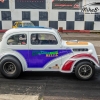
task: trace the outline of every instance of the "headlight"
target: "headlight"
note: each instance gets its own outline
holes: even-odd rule
[[[93,50],[88,50],[88,53],[91,54],[93,53]]]

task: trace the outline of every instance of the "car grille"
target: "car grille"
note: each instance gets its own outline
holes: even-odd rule
[[[74,48],[73,50],[74,52],[78,52],[81,51],[79,52],[88,51],[88,49],[86,48]]]

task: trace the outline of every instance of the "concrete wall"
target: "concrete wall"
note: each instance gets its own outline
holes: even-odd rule
[[[86,14],[82,13],[80,14],[81,9],[76,10],[66,9],[52,9],[52,0],[46,0],[45,3],[45,9],[15,9],[15,0],[5,0],[5,2],[9,1],[9,8],[0,8],[0,27],[1,31],[3,29],[7,29],[12,28],[12,26],[15,21],[19,21],[26,20],[31,21],[36,25],[42,26],[51,27],[58,29],[59,27],[63,27],[63,29],[70,30],[99,30],[100,28],[99,29],[100,21],[100,15],[98,14]],[[82,2],[82,6],[83,5],[87,4],[87,1],[89,2],[88,3],[95,1],[94,0],[84,0],[84,2]],[[31,0],[18,0],[16,1],[23,2],[28,2]],[[24,15],[25,17],[24,13],[27,12],[28,15],[25,16],[29,16],[25,18]],[[36,0],[33,0],[33,2],[36,2]],[[42,0],[41,1],[42,3]]]

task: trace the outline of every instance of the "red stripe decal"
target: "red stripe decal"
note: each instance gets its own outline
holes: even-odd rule
[[[99,64],[95,57],[94,57],[90,54],[80,54],[76,55],[70,58],[75,58],[75,59],[83,57],[87,57],[92,59],[93,60],[98,64]]]
[[[73,63],[74,63],[74,61],[70,60],[66,62],[62,68],[63,71],[70,71]]]

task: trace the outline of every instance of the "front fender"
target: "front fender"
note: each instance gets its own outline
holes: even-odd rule
[[[81,61],[86,60],[93,62],[95,64],[95,68],[100,68],[99,63],[95,58],[96,57],[91,56],[93,55],[87,54],[85,54],[81,55],[83,54],[79,54],[77,55],[76,55],[72,57],[62,64],[61,68],[60,69],[61,72],[63,72],[67,73],[65,72],[69,73],[73,72],[75,65],[76,64]]]
[[[75,55],[72,57],[70,58],[73,59],[79,60],[77,59],[81,60],[86,59],[91,61],[98,67],[100,67],[99,64],[98,58],[97,60],[94,56],[90,55],[92,54],[82,53],[84,54],[79,54]]]
[[[18,53],[19,52],[13,51],[7,51],[9,52],[5,52],[0,55],[0,61],[3,57],[7,56],[11,56],[9,55],[16,57],[20,62],[22,66],[22,69],[24,72],[27,67],[27,65],[26,61],[23,56]]]

